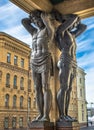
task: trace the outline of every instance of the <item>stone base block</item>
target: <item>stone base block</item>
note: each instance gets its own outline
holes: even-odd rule
[[[73,122],[61,121],[62,122],[57,122],[56,125],[56,130],[80,130],[79,123],[77,122]]]
[[[29,130],[54,130],[54,123],[52,122],[48,122],[44,121],[46,122],[31,122],[29,125]]]

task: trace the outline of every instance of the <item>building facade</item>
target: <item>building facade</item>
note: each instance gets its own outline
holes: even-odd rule
[[[0,32],[0,129],[5,128],[16,128],[27,127],[27,124],[28,120],[32,120],[36,113],[36,106],[35,102],[34,93],[32,89],[31,88],[32,81],[30,77],[31,73],[29,70],[29,66],[30,54],[31,50],[29,46],[26,44],[12,37],[7,34]],[[33,113],[31,112],[33,111]],[[31,114],[32,113],[32,116]]]
[[[32,75],[31,71],[29,67],[30,58],[30,54],[31,50],[29,46],[21,41],[20,41],[17,39],[12,37],[7,34],[1,32],[0,35],[0,82],[0,129],[5,128],[23,128],[27,127],[27,125],[28,121],[32,120],[38,113],[36,108],[36,104],[35,91],[33,86]],[[51,121],[55,122],[58,118],[58,112],[56,100],[57,93],[59,89],[60,85],[59,84],[58,74],[57,61],[59,60],[60,54],[59,50],[54,46],[52,44],[51,50],[53,62],[53,74],[51,74],[50,82],[50,86],[52,93],[52,105],[51,109],[50,116]],[[69,109],[69,115],[70,115],[75,118],[78,119],[78,114],[77,95],[77,85],[76,76],[72,87],[72,89],[70,102]]]
[[[85,76],[86,74],[82,68],[78,67],[77,70],[77,90],[78,104],[78,120],[81,126],[87,125],[87,105],[86,98],[86,94],[85,91],[86,93],[85,88]]]

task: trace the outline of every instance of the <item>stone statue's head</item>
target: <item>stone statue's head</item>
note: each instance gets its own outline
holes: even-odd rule
[[[39,10],[35,10],[31,12],[30,11],[30,16],[28,17],[33,18],[31,17],[41,18],[41,13],[43,12]]]
[[[41,16],[42,11],[38,10],[35,10],[31,12],[29,16],[31,20],[31,22],[35,24],[35,25],[39,27],[44,26]]]
[[[51,11],[52,18],[62,23],[66,20],[62,19],[62,15],[58,10],[54,9]]]

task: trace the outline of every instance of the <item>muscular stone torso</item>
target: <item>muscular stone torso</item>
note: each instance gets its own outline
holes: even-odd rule
[[[32,42],[32,49],[31,60],[32,58],[31,62],[31,66],[32,70],[38,73],[40,73],[45,72],[50,70],[51,64],[51,55],[49,51],[49,41],[51,41],[48,35],[48,32],[46,28],[42,29],[44,30],[39,31],[33,35]]]
[[[61,53],[62,51],[60,58],[60,60],[58,62],[58,67],[61,68],[62,68],[62,64],[64,67],[65,65],[70,68],[72,67],[72,64],[75,59],[76,59],[75,54],[76,46],[75,42],[74,37],[70,32],[66,31],[65,30],[64,36],[61,40],[61,42],[59,42],[60,46],[59,44],[61,51],[62,49]]]
[[[49,53],[48,49],[49,39],[46,28],[44,28],[44,29],[34,34],[32,38],[32,55],[31,55],[34,60],[36,58],[44,55],[44,53]]]

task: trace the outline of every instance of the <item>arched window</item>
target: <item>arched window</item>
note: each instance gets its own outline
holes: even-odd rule
[[[17,88],[17,76],[15,74],[14,79],[14,85],[13,83],[14,88]]]
[[[6,75],[6,87],[10,87],[10,74],[8,72]]]
[[[31,98],[29,96],[28,101],[28,108],[31,108]]]
[[[29,80],[28,85],[28,91],[31,92],[31,80]]]
[[[23,126],[23,117],[20,117],[19,120],[19,127],[22,128]]]
[[[20,82],[20,89],[23,90],[24,90],[24,79],[25,78],[21,77]]]
[[[15,109],[16,105],[17,97],[15,94],[13,97],[13,106]]]
[[[20,98],[20,108],[23,108],[23,99],[24,99],[22,95]]]
[[[12,117],[12,128],[16,128],[17,118],[16,117]]]
[[[4,127],[5,129],[9,127],[9,117],[5,117],[4,120]]]
[[[9,107],[9,94],[6,94],[5,97],[5,107]]]
[[[28,117],[28,123],[32,122],[31,121],[31,117]]]

